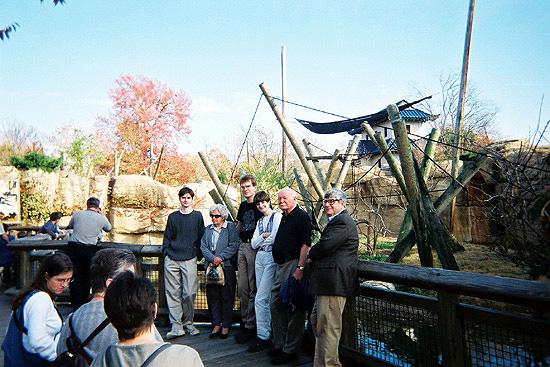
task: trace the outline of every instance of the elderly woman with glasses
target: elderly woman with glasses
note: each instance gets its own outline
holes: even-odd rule
[[[236,227],[233,222],[225,221],[229,214],[226,206],[219,204],[210,207],[209,212],[212,222],[212,224],[206,227],[201,242],[201,250],[205,259],[206,265],[210,264],[223,267],[225,282],[224,286],[211,284],[206,284],[206,294],[211,320],[214,327],[210,336],[210,338],[220,337],[222,339],[228,338],[229,330],[232,323],[233,308],[236,284],[236,272],[229,260],[238,252],[239,245]]]

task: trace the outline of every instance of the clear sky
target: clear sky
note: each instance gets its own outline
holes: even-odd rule
[[[273,95],[281,96],[281,46],[285,44],[287,55],[287,100],[349,117],[355,117],[375,112],[402,99],[413,99],[413,83],[429,94],[439,94],[439,76],[461,71],[468,6],[468,0],[362,1],[210,1],[189,1],[67,0],[65,5],[55,7],[50,0],[0,0],[0,27],[16,22],[21,26],[8,40],[0,43],[0,123],[15,121],[33,126],[42,133],[49,134],[58,126],[72,122],[83,129],[91,129],[98,115],[106,115],[110,107],[108,90],[120,74],[143,75],[160,81],[177,90],[184,89],[193,100],[190,141],[181,145],[182,150],[192,153],[209,148],[240,144],[236,138],[249,126],[261,93],[258,85],[263,81]],[[489,1],[477,0],[471,48],[469,81],[481,90],[483,99],[492,101],[500,108],[496,119],[502,138],[526,138],[536,128],[543,94],[542,123],[550,119],[550,2],[546,0],[515,1],[509,0]],[[349,135],[322,136],[306,133],[305,129],[294,123],[292,129],[298,137],[306,137],[331,152],[336,148],[344,148]],[[264,99],[253,122],[268,129],[281,129]],[[286,111],[290,116],[328,122],[332,117],[289,106]]]

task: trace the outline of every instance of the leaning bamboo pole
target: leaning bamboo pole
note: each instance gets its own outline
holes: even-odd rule
[[[319,198],[322,198],[323,196],[322,186],[317,178],[312,171],[310,165],[309,165],[292,132],[289,128],[284,117],[279,111],[274,102],[272,97],[267,90],[263,82],[259,86],[262,92],[269,104],[277,119],[281,125],[293,147],[309,179]]]
[[[198,154],[202,161],[220,196],[225,203],[233,219],[236,220],[237,216],[237,211],[233,205],[231,200],[224,191],[224,188],[217,175],[214,169],[205,153],[199,150]]]
[[[344,162],[341,168],[335,181],[334,189],[341,189],[345,180],[348,171],[351,164],[352,157],[357,148],[358,145],[361,138],[361,134],[356,134],[351,142],[348,147],[344,161]]]
[[[324,186],[326,179],[326,175],[323,170],[318,159],[313,158],[314,156],[310,146],[311,143],[306,139],[303,139],[302,142],[307,153],[313,165],[317,172],[320,181]]]

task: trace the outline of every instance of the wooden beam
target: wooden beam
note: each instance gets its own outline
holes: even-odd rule
[[[393,104],[387,107],[387,111],[392,125],[399,155],[403,174],[407,188],[409,207],[416,235],[418,251],[420,260],[422,266],[429,267],[433,267],[433,257],[428,242],[428,234],[426,228],[426,220],[424,216],[423,207],[421,202],[420,191],[417,178],[414,167],[414,159],[408,138],[406,126],[400,115],[397,105]]]
[[[345,180],[348,171],[351,164],[352,156],[356,150],[358,145],[361,138],[361,134],[356,134],[351,142],[348,147],[343,165],[342,166],[335,181],[334,189],[341,189]]]
[[[217,175],[214,169],[205,153],[199,150],[198,154],[202,161],[219,194],[222,199],[226,205],[233,219],[236,220],[237,216],[237,211],[233,205],[231,200],[225,193],[224,188]]]
[[[326,175],[321,167],[318,159],[313,158],[313,154],[312,150],[310,146],[310,142],[306,139],[303,139],[302,141],[305,149],[308,155],[307,159],[312,161],[313,165],[317,172],[320,181],[324,186],[326,178]]]
[[[297,142],[292,132],[287,125],[286,121],[284,117],[279,111],[274,102],[272,97],[267,90],[262,82],[259,86],[267,100],[277,119],[281,125],[296,153],[309,179],[319,198],[323,198],[322,186],[317,178],[313,173],[303,153],[299,147]]]

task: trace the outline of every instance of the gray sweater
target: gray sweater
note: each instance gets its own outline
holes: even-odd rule
[[[199,260],[203,257],[200,248],[200,242],[204,232],[204,222],[202,214],[195,210],[188,214],[182,214],[179,210],[169,214],[163,240],[163,255],[169,257],[173,260],[180,261],[189,260],[196,256]]]
[[[86,210],[78,211],[74,213],[66,229],[74,229],[70,237],[69,241],[77,242],[84,244],[95,245],[101,236],[103,231],[107,232],[111,231],[111,225],[105,216],[102,215],[93,210],[88,209]]]
[[[113,362],[109,367],[117,367],[138,366],[142,365],[151,354],[163,344],[160,343],[145,343],[147,344],[129,345],[113,345],[109,351]],[[197,351],[187,346],[181,345],[173,345],[159,353],[149,366],[152,367],[178,366],[193,367],[203,367],[203,364]],[[101,354],[92,362],[91,367],[107,367],[105,352]]]

